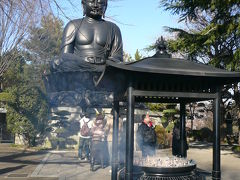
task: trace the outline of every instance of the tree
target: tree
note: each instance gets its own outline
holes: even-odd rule
[[[133,61],[133,59],[131,55],[125,52],[123,52],[123,61],[125,62],[129,62]]]
[[[185,21],[187,29],[169,28],[168,26],[167,30],[177,34],[177,39],[168,41],[169,49],[173,52],[180,52],[188,54],[189,59],[213,65],[213,66],[233,71],[239,71],[240,63],[240,5],[238,1],[232,0],[231,1],[227,0],[194,1],[180,0],[161,0],[161,4],[166,10],[170,10],[172,13],[180,15],[179,21]],[[238,110],[240,107],[240,91],[239,84],[236,83],[224,88],[224,93],[228,94],[228,98],[222,103],[227,108],[226,102],[230,99],[234,100]]]
[[[70,113],[67,111],[57,111],[59,112],[55,112],[55,116],[52,117],[50,126],[50,130],[53,134],[55,136],[51,137],[52,144],[56,143],[56,148],[59,149],[62,147],[65,147],[67,138],[66,137],[65,132],[66,134],[67,129],[70,125],[70,122],[68,121],[68,117],[65,116],[68,116]]]
[[[21,44],[27,35],[29,27],[38,21],[39,13],[40,13],[38,0],[24,0],[26,1],[18,0],[4,0],[0,2],[0,79],[8,68],[11,62],[15,61],[18,57],[19,52],[21,48]]]
[[[136,61],[142,59],[143,57],[140,53],[138,49],[137,49],[134,55],[134,60],[131,55],[125,52],[123,52],[123,61],[126,62]]]
[[[45,127],[47,125],[48,105],[44,89],[40,86],[35,85],[39,83],[34,83],[34,79],[31,78],[35,71],[29,71],[32,67],[32,65],[26,64],[23,57],[19,55],[17,60],[9,66],[3,77],[3,82],[5,89],[3,93],[0,93],[0,99],[4,104],[7,110],[7,124],[8,130],[14,134],[23,136],[26,141],[28,145],[35,145],[36,136],[44,133]]]
[[[171,10],[175,14],[180,15],[180,21],[185,21],[188,29],[167,28],[171,32],[173,32],[178,34],[177,40],[169,41],[169,46],[172,51],[178,51],[187,53],[192,59],[204,62],[205,63],[209,63],[217,67],[232,70],[239,70],[240,44],[240,26],[239,22],[240,8],[240,4],[235,1],[222,0],[214,1],[216,0],[206,1],[190,1],[184,0],[176,1],[162,0],[161,3],[167,10]]]
[[[144,57],[140,54],[138,48],[135,53],[135,60],[137,61],[143,58]]]
[[[39,26],[35,24],[31,27],[30,28],[30,33],[28,37],[29,38],[24,41],[24,46],[29,56],[28,59],[34,63],[37,64],[45,64],[52,60],[60,55],[60,48],[63,30],[63,22],[59,19],[51,14],[46,15],[48,16],[43,16],[41,20],[40,26]]]
[[[0,3],[0,83],[2,77],[4,73],[8,68],[11,63],[17,60],[19,53],[23,53],[22,44],[28,37],[30,28],[30,33],[39,33],[39,31],[33,32],[40,23],[43,24],[46,19],[45,27],[44,25],[45,30],[51,31],[52,26],[56,27],[56,23],[49,23],[52,17],[45,15],[50,13],[54,14],[58,16],[63,15],[66,17],[62,3],[60,3],[60,0],[1,0]],[[47,47],[48,51],[51,45],[55,43],[59,44],[59,40],[55,37],[51,36],[51,38],[57,41],[52,41]],[[66,1],[76,10],[75,5],[75,1],[71,0]],[[36,42],[43,41],[42,33],[38,39],[35,37]],[[57,37],[61,32],[60,28],[59,30],[55,31]],[[45,33],[44,40],[49,37]],[[44,15],[46,18],[44,21],[42,18]],[[52,49],[49,51],[57,51],[56,49]],[[54,22],[58,23],[61,21],[56,21]],[[81,3],[79,2],[79,8]],[[45,49],[45,47],[41,49]],[[56,30],[56,28],[53,29]]]
[[[167,132],[172,130],[174,121],[176,121],[177,120],[176,115],[179,114],[179,110],[176,108],[177,104],[171,103],[147,103],[148,108],[152,111],[162,112],[163,114],[162,119],[161,117],[161,122],[163,126]]]
[[[163,111],[162,123],[164,126],[165,128],[166,126],[166,131],[171,131],[173,128],[174,122],[178,120],[177,119],[176,115],[179,114],[179,110],[176,108],[177,104],[172,104],[170,103],[165,105],[165,109]]]

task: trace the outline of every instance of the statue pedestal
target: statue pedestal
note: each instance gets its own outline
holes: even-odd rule
[[[110,88],[98,87],[95,87],[93,80],[94,76],[99,77],[101,73],[81,72],[67,72],[63,73],[53,73],[45,76],[45,84],[50,104],[51,107],[66,106],[71,107],[80,106],[101,108],[108,107],[112,107],[113,97],[113,93]],[[108,86],[110,87],[110,82]]]
[[[95,87],[93,80],[94,75],[100,75],[88,72],[69,72],[67,73],[53,73],[46,76],[44,80],[47,92],[49,102],[50,106],[50,114],[49,118],[50,126],[54,116],[56,116],[56,113],[62,111],[67,112],[65,117],[69,123],[69,127],[67,127],[65,135],[67,139],[72,139],[73,144],[68,144],[68,146],[76,148],[79,140],[79,131],[80,133],[79,121],[82,116],[82,112],[84,111],[88,113],[90,117],[90,119],[94,119],[96,115],[96,110],[99,112],[104,111],[108,113],[111,112],[113,101],[113,92],[107,90],[99,87]],[[54,136],[50,132],[50,136]]]

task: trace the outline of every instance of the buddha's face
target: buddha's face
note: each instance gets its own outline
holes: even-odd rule
[[[107,0],[82,0],[82,4],[83,6],[84,12],[86,15],[87,16],[94,18],[102,18],[100,17],[104,16],[107,6]]]

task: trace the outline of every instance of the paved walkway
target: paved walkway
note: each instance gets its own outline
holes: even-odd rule
[[[47,152],[40,151],[42,152],[36,151],[32,151],[21,149],[14,148],[9,144],[1,143],[0,146],[0,180],[8,179],[15,180],[20,180],[18,179],[25,180],[58,180],[55,178],[31,178],[30,176],[32,173],[40,163],[43,158],[45,157],[46,153]]]
[[[103,169],[99,168],[95,172],[91,172],[89,163],[84,162],[80,162],[77,158],[77,152],[72,151],[52,151],[44,153],[45,152],[18,152],[16,149],[16,152],[8,152],[7,148],[4,153],[4,148],[0,149],[0,180],[5,179],[17,180],[21,179],[28,180],[92,180],[100,179],[99,180],[111,180],[111,174],[109,173],[110,167],[107,167]],[[190,147],[188,154],[188,159],[194,159],[197,164],[197,168],[205,172],[208,178],[206,179],[211,179],[212,163],[212,147],[208,145],[195,144]],[[240,155],[232,153],[230,150],[221,150],[222,176],[222,180],[240,180]],[[168,149],[163,150],[158,150],[157,152],[159,156],[171,155],[171,151]],[[21,174],[24,177],[20,177]]]
[[[236,154],[234,153],[230,150],[221,150],[221,166],[222,180],[240,180],[240,154]],[[212,169],[212,160],[213,155],[212,146],[207,146],[197,145],[190,148],[188,152],[188,157],[189,159],[193,159],[196,161],[197,165],[197,167],[203,170],[207,171],[211,173]],[[222,148],[225,149],[229,149],[227,148]]]
[[[95,166],[96,170],[93,172],[90,171],[90,167],[89,163],[85,162],[80,162],[77,158],[77,152],[69,151],[53,151],[48,153],[41,163],[35,170],[32,174],[31,177],[59,177],[59,180],[94,180],[98,179],[105,180],[111,179],[110,167],[107,167],[103,169],[99,166]]]

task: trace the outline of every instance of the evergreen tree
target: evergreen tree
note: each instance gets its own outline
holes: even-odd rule
[[[143,58],[144,57],[140,54],[138,48],[135,53],[135,60],[137,61]]]
[[[25,63],[24,58],[19,55],[18,60],[11,64],[7,71],[5,73],[3,77],[3,81],[4,91],[0,95],[1,106],[7,108],[7,124],[8,130],[12,133],[16,135],[21,135],[26,140],[28,145],[35,145],[36,136],[39,135],[41,136],[44,132],[45,126],[47,125],[48,105],[45,93],[44,88],[40,86],[36,86],[33,79],[31,78],[35,71],[29,71],[33,66]]]
[[[240,71],[240,3],[236,0],[211,0],[207,1],[203,0],[161,0],[160,2],[163,7],[171,12],[180,16],[179,21],[185,21],[187,29],[168,28],[169,31],[177,34],[177,39],[168,41],[169,49],[173,52],[180,52],[189,55],[189,59],[212,65],[216,67],[233,71]],[[235,101],[236,108],[240,109],[240,88],[238,83],[236,83],[224,88],[225,92],[229,97]],[[240,119],[238,119],[239,123]]]
[[[239,70],[240,60],[240,15],[240,5],[238,1],[220,0],[212,0],[208,1],[200,0],[195,1],[181,0],[161,0],[161,5],[165,7],[166,10],[170,10],[174,14],[180,15],[180,21],[185,21],[187,25],[188,29],[167,28],[169,31],[176,33],[178,35],[176,40],[169,41],[169,48],[174,52],[178,51],[186,53],[191,57],[191,59],[197,60],[214,65],[216,67],[223,68],[234,71]]]
[[[53,135],[50,140],[51,140],[53,148],[55,143],[56,144],[56,148],[59,149],[65,147],[67,138],[65,134],[67,132],[67,128],[70,126],[70,122],[68,121],[68,117],[65,116],[69,115],[71,114],[67,111],[57,111],[59,112],[55,112],[55,116],[52,117],[50,126],[50,130],[53,134]]]
[[[133,61],[133,59],[131,55],[125,52],[123,52],[123,61],[125,62],[129,62]]]
[[[23,42],[26,38],[28,34],[28,30],[30,26],[39,21],[41,17],[41,14],[47,11],[47,8],[41,11],[39,7],[39,0],[24,0],[26,1],[18,0],[1,0],[0,3],[0,60],[0,83],[3,75],[10,65],[12,63],[18,59],[18,56],[21,51]]]
[[[63,22],[59,19],[55,17],[51,14],[42,17],[41,21],[40,26],[35,25],[30,28],[30,34],[28,38],[24,43],[24,46],[26,50],[26,54],[27,60],[28,60],[36,64],[45,64],[55,58],[58,58],[60,54],[60,49],[61,41],[63,30]]]
[[[176,106],[177,106],[177,104],[171,103],[147,103],[148,108],[152,111],[161,112],[163,113],[163,115],[161,119],[161,122],[164,128],[166,128],[166,130],[167,132],[172,130],[173,126],[173,124],[177,119],[176,115],[180,114],[179,113],[179,111]]]

